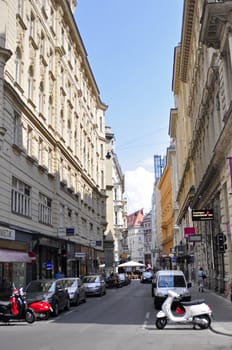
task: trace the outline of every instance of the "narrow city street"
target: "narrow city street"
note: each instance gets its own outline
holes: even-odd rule
[[[61,313],[57,318],[52,318],[47,321],[38,321],[31,325],[24,323],[6,325],[0,324],[1,349],[6,350],[14,349],[21,350],[27,349],[34,350],[68,350],[77,349],[114,350],[123,349],[127,350],[174,349],[218,349],[232,349],[232,304],[208,290],[202,296],[194,287],[192,290],[193,298],[204,298],[209,301],[214,312],[214,319],[212,323],[212,329],[218,331],[193,329],[191,325],[168,325],[164,330],[157,330],[155,326],[155,313],[150,284],[142,284],[138,281],[132,281],[131,285],[121,288],[108,290],[104,297],[89,297],[86,303],[70,309],[70,311]],[[223,334],[224,330],[228,333],[231,328],[231,336]]]

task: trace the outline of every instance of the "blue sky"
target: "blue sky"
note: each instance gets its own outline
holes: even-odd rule
[[[100,99],[109,106],[106,115],[106,125],[111,127],[116,137],[115,150],[126,178],[126,194],[128,198],[128,209],[129,213],[142,207],[147,211],[149,210],[152,188],[151,188],[154,177],[153,170],[153,155],[158,154],[165,155],[170,142],[168,134],[170,108],[174,107],[174,102],[172,90],[173,60],[174,48],[180,43],[183,7],[183,0],[78,0],[75,17],[88,57],[89,62],[100,92]],[[144,191],[139,193],[138,188]],[[147,182],[145,187],[144,178]]]

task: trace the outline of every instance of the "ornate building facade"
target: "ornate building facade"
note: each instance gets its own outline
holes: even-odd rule
[[[232,247],[231,243],[232,215],[231,176],[229,162],[232,155],[232,141],[231,137],[232,117],[232,30],[232,22],[230,14],[232,10],[232,2],[227,0],[216,1],[210,0],[184,0],[184,6],[181,41],[180,45],[175,49],[173,87],[176,108],[171,111],[170,126],[170,135],[175,142],[176,148],[177,182],[177,191],[174,197],[173,218],[173,229],[176,234],[178,246],[182,241],[184,248],[184,255],[189,254],[194,258],[184,262],[188,267],[197,269],[202,265],[209,277],[207,281],[208,287],[220,292],[224,291],[227,278],[232,272]],[[204,217],[193,220],[193,210],[203,213],[213,213],[213,216]],[[184,235],[185,229],[194,226],[195,232],[194,237]],[[219,233],[223,234],[223,245],[219,241]]]
[[[104,261],[103,246],[104,234],[106,226],[105,139],[105,113],[107,106],[101,101],[97,85],[87,59],[87,54],[78,29],[73,17],[76,1],[50,0],[46,1],[9,0],[1,1],[0,46],[0,174],[0,250],[11,249],[16,261],[11,276],[5,276],[18,283],[25,282],[28,278],[49,277],[58,273],[77,275],[96,270],[98,265]],[[16,253],[26,253],[31,252],[36,261],[24,270],[24,281],[17,281],[17,269],[22,269],[23,254],[19,260]]]

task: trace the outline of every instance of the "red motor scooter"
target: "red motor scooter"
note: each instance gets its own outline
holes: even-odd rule
[[[41,301],[34,301],[32,302],[28,301],[28,305],[34,312],[37,318],[41,320],[47,320],[50,316],[50,315],[53,311],[53,310],[50,304],[47,302],[43,300],[39,300]]]
[[[34,312],[28,305],[25,299],[24,293],[22,288],[18,289],[14,289],[9,301],[0,301],[0,321],[7,323],[14,320],[17,321],[25,321],[29,323],[33,323],[35,320],[35,316]]]

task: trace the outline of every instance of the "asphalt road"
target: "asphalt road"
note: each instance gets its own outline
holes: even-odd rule
[[[206,330],[194,330],[191,325],[170,325],[163,330],[157,330],[155,326],[155,312],[151,295],[151,285],[144,285],[139,283],[139,281],[133,281],[130,285],[119,289],[107,290],[107,294],[102,297],[92,297],[88,298],[86,303],[76,307],[72,307],[70,311],[62,313],[56,318],[52,318],[47,321],[38,321],[31,325],[24,323],[16,323],[9,325],[0,325],[0,350],[13,350],[11,349],[23,350],[27,349],[34,350],[82,350],[152,350],[158,349],[171,350],[196,350],[196,348],[203,349],[217,350],[232,349],[232,338],[224,335],[214,333],[210,329]],[[220,305],[215,307],[214,313],[216,318],[224,317],[225,309],[223,315],[217,314],[216,308],[220,309]]]

